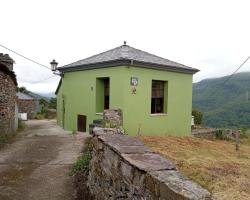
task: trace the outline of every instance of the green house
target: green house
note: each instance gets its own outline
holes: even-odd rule
[[[192,77],[198,70],[148,53],[134,48],[124,44],[124,45],[62,67],[57,68],[62,75],[60,82],[56,91],[57,99],[57,118],[58,124],[66,130],[88,131],[88,126],[96,119],[101,119],[104,109],[120,108],[123,112],[123,127],[129,135],[135,135],[139,134],[146,135],[162,135],[166,134],[179,135],[189,135],[191,131],[192,89]]]

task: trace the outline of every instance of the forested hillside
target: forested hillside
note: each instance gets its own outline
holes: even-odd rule
[[[204,113],[204,125],[212,127],[231,127],[235,128],[246,127],[250,127],[250,73],[248,72],[236,74],[224,84],[223,84],[228,78],[228,76],[219,78],[209,79],[204,80],[193,84],[193,107],[198,109]]]

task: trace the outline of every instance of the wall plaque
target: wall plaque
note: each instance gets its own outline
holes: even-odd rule
[[[131,86],[137,86],[138,84],[138,78],[136,77],[131,77],[131,78],[130,82]]]

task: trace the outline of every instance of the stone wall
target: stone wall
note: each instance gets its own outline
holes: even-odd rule
[[[196,137],[210,139],[216,139],[216,129],[212,129],[208,128],[210,129],[193,129],[192,131],[192,135]]]
[[[27,117],[28,119],[32,119],[33,118],[35,113],[36,113],[36,100],[32,99],[19,99],[17,100],[18,104],[18,112],[21,113],[27,113]]]
[[[9,71],[13,71],[13,67],[14,61],[11,57],[10,59],[10,56],[7,54],[0,53],[0,64],[6,66],[4,67],[8,68]]]
[[[118,127],[123,125],[123,119],[122,110],[120,109],[113,109],[109,110],[104,110],[103,115],[103,119],[105,123],[109,124],[110,127]]]
[[[205,200],[213,199],[210,193],[194,182],[182,175],[176,168],[172,162],[164,158],[147,147],[143,145],[140,141],[127,135],[115,134],[115,130],[109,129],[95,128],[93,141],[94,149],[92,160],[91,159],[90,171],[88,179],[88,186],[90,191],[96,199],[104,200],[102,199],[146,199],[151,200],[155,199],[178,200],[185,200],[189,199],[198,200]]]
[[[15,132],[16,128],[15,121],[16,114],[15,116],[16,93],[16,83],[13,79],[14,75],[10,76],[10,74],[5,71],[0,70],[0,134],[7,134]]]
[[[163,200],[209,200],[214,199],[208,191],[184,176],[179,172],[171,161],[164,158],[147,147],[142,144],[138,139],[125,135],[117,134],[117,128],[105,128],[95,127],[93,131],[93,155],[90,164],[90,170],[87,184],[91,194],[93,195],[95,199],[102,200],[106,199],[113,200],[117,199],[152,200],[160,199]]]
[[[240,135],[240,131],[239,130],[225,129],[214,129],[211,128],[207,129],[196,129],[192,130],[192,135],[196,137],[210,139],[218,139],[231,140],[235,140],[237,135],[239,136]]]

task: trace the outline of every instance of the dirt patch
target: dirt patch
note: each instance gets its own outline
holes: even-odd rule
[[[74,186],[76,189],[76,200],[92,200],[94,199],[90,193],[88,188],[87,186],[87,182],[88,178],[83,174],[78,172],[74,176],[73,174]]]
[[[17,182],[21,180],[25,177],[30,175],[33,171],[34,169],[38,167],[38,165],[37,164],[27,163],[28,164],[18,165],[8,165],[7,169],[1,172],[0,175],[1,179],[0,180],[0,185],[5,185],[9,186],[17,184]]]
[[[173,160],[180,171],[188,177],[199,183],[213,193],[214,196],[221,200],[250,200],[250,144],[249,140],[241,140],[240,151],[236,152],[235,149],[235,143],[230,141],[215,140],[213,141],[201,138],[189,137],[159,136],[146,136],[138,138],[141,140],[147,145],[157,152],[160,153],[167,158]]]

